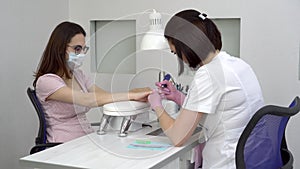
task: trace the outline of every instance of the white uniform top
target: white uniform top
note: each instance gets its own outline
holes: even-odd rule
[[[203,169],[213,169],[218,168],[227,169],[231,169],[235,168],[235,151],[238,140],[244,128],[252,116],[264,103],[259,83],[253,71],[249,65],[240,59],[229,55],[225,52],[220,52],[212,61],[198,69],[193,80],[189,91],[182,107],[185,109],[204,113],[200,123],[204,128],[202,133],[204,137],[200,138],[200,142],[206,141],[206,144],[203,150]]]

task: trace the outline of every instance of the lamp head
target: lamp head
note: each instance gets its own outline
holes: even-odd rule
[[[155,11],[157,10],[153,9],[153,11],[149,16],[150,24],[150,28],[148,32],[146,32],[146,33],[142,40],[141,45],[141,50],[154,50],[167,49],[168,47],[167,41],[166,40],[163,34],[163,31],[161,18],[161,14]]]

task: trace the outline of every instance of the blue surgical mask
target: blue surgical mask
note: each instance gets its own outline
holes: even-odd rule
[[[76,55],[76,54],[71,52],[70,54],[69,52],[69,58],[67,62],[68,65],[71,70],[74,70],[79,68],[83,63],[85,56],[85,54],[80,54]]]

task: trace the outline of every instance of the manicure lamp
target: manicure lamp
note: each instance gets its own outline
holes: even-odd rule
[[[150,12],[149,18],[150,22],[150,26],[149,30],[144,36],[141,43],[141,50],[159,50],[168,49],[169,47],[166,39],[163,34],[164,34],[162,23],[162,18],[161,14],[154,9],[153,10],[151,14]],[[164,74],[163,70],[158,73],[160,74]]]
[[[153,8],[153,12],[149,14],[150,24],[150,28],[148,32],[146,32],[142,40],[141,45],[141,50],[154,50],[167,49],[168,47],[167,41],[163,35],[163,29],[161,17],[161,14],[154,9]]]

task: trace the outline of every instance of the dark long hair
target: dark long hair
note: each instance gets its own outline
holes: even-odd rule
[[[199,16],[201,13],[195,10],[190,9],[182,11],[174,15],[169,21],[166,26],[165,30],[164,35],[169,42],[175,46],[176,52],[178,57],[179,65],[179,74],[183,73],[183,65],[182,56],[183,54],[186,58],[190,67],[195,68],[202,65],[204,60],[205,60],[210,52],[214,52],[217,50],[221,50],[222,46],[221,34],[217,27],[210,18],[206,18],[204,19]],[[205,17],[207,15],[203,14]]]
[[[46,47],[40,60],[39,65],[36,72],[35,73],[35,79],[33,83],[34,88],[36,85],[36,83],[39,77],[45,74],[50,73],[56,74],[61,77],[65,76],[66,78],[70,79],[71,77],[70,73],[67,68],[66,59],[66,50],[68,46],[67,46],[70,42],[73,37],[78,34],[82,34],[86,37],[86,33],[83,28],[79,25],[75,23],[67,22],[62,22],[54,29],[50,37]]]

